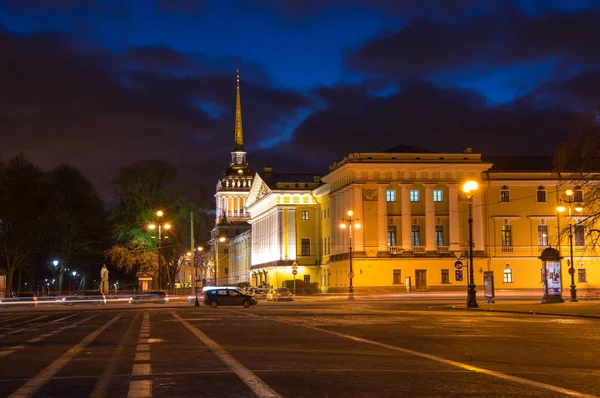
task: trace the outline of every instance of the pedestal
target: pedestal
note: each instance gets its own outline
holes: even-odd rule
[[[106,295],[107,294],[109,293],[109,282],[107,281],[102,281],[101,284],[101,289],[100,289],[102,293]]]

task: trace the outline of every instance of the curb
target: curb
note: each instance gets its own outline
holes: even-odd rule
[[[571,314],[539,312],[531,311],[507,310],[486,309],[480,308],[473,308],[451,307],[442,307],[442,309],[447,310],[459,310],[470,311],[489,312],[504,313],[519,314],[536,315],[549,316],[572,317],[579,318],[596,319],[600,319],[600,315]]]

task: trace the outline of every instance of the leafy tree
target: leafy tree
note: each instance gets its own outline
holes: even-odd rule
[[[46,240],[50,257],[46,260],[54,278],[58,280],[58,289],[62,290],[66,269],[73,264],[78,264],[78,270],[82,273],[86,271],[91,272],[90,264],[99,264],[102,260],[102,254],[107,247],[110,233],[108,225],[107,214],[100,196],[89,180],[84,177],[80,171],[68,165],[59,165],[48,174],[48,181],[52,189],[50,193],[51,209],[48,215],[49,224]],[[51,259],[58,258],[58,265],[54,266]]]
[[[115,266],[123,270],[149,272],[157,275],[158,255],[156,248],[157,242],[147,228],[149,223],[158,221],[155,211],[162,210],[165,215],[159,220],[163,223],[168,222],[173,226],[169,231],[164,230],[163,237],[169,237],[163,240],[161,247],[161,270],[170,286],[174,287],[174,280],[180,266],[179,257],[189,249],[190,225],[189,217],[190,212],[194,213],[195,233],[200,233],[206,217],[201,201],[191,199],[189,192],[178,187],[176,167],[157,159],[139,163],[122,169],[114,184],[116,191],[114,208],[111,214],[111,219],[114,225],[114,236],[118,243],[106,252],[107,256]]]
[[[13,291],[13,280],[16,272],[31,264],[43,240],[47,224],[47,216],[49,208],[49,190],[45,175],[38,167],[31,163],[24,156],[16,156],[4,164],[0,164],[0,252],[2,256],[2,260],[7,270],[7,292]]]

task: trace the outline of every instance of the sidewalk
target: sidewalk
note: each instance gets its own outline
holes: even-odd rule
[[[574,317],[600,319],[600,301],[591,302],[571,302],[547,304],[542,304],[539,299],[535,301],[529,300],[525,301],[513,302],[500,301],[493,304],[488,304],[485,299],[478,299],[479,308],[466,308],[466,304],[456,305],[450,305],[442,307],[444,309],[470,311],[492,312],[505,313],[516,313],[536,315],[548,315]]]

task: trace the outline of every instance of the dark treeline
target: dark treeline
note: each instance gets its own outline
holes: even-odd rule
[[[135,274],[141,267],[150,272],[155,272],[156,246],[147,227],[157,209],[163,210],[169,222],[173,223],[170,248],[162,253],[164,263],[170,265],[164,270],[168,281],[173,281],[180,262],[175,259],[190,248],[190,213],[194,213],[194,231],[198,243],[207,241],[210,226],[206,213],[210,205],[201,191],[190,189],[177,181],[177,170],[172,166],[159,161],[150,161],[124,168],[114,183],[115,193],[110,206],[104,203],[92,183],[77,168],[64,164],[46,172],[21,155],[0,163],[0,274],[6,273],[6,293],[21,291],[60,291],[98,288],[101,265],[106,262],[110,270],[128,273],[130,282],[135,281]],[[142,261],[145,256],[150,259],[149,265]]]

